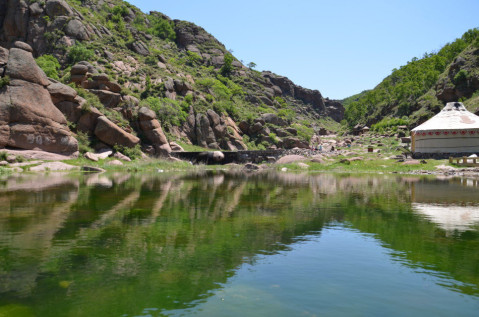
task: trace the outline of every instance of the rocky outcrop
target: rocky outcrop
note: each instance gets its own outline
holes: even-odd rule
[[[206,113],[194,113],[193,109],[190,109],[190,112],[185,123],[182,125],[182,131],[189,139],[192,143],[200,146],[214,149],[237,150],[245,150],[247,148],[240,133],[241,131],[232,119],[224,115],[220,116],[215,111],[208,109]]]
[[[99,73],[92,65],[87,62],[80,62],[72,67],[71,72],[71,81],[77,85],[85,89],[98,96],[103,105],[109,108],[115,108],[121,103],[123,99],[120,93],[122,87],[115,82],[110,81],[108,75]]]
[[[221,53],[227,52],[223,45],[211,35],[202,28],[192,23],[186,22],[187,21],[174,20],[176,37],[176,42],[178,46],[182,48],[186,48],[191,51],[195,51],[200,54],[198,47],[219,47],[223,48],[223,51],[219,50],[214,52],[210,50],[210,53],[223,54]]]
[[[262,76],[270,81],[272,85],[278,87],[281,91],[283,95],[298,99],[304,102],[304,103],[312,105],[315,111],[319,113],[325,113],[325,106],[323,98],[321,94],[318,90],[313,90],[304,88],[300,86],[294,84],[291,80],[286,77],[280,76],[267,71],[262,73]]]
[[[164,133],[160,124],[156,118],[155,112],[150,109],[145,107],[141,107],[138,112],[138,118],[139,126],[143,133],[149,141],[153,146],[157,155],[162,156],[167,156],[172,150]]]
[[[24,43],[16,42],[15,47],[10,49],[6,66],[5,75],[10,77],[10,83],[0,90],[0,147],[10,147],[29,150],[42,150],[55,153],[72,154],[78,150],[78,143],[69,130],[65,116],[54,106],[51,96],[47,87],[50,83],[43,71],[38,67],[33,58],[30,47]]]
[[[479,54],[475,54],[475,51],[468,51],[462,56],[457,57],[449,67],[446,77],[439,79],[435,86],[436,96],[439,100],[444,102],[444,103],[457,101],[461,98],[470,98],[479,88],[479,77],[475,70],[479,64]]]
[[[132,43],[127,46],[133,51],[139,54],[144,56],[148,56],[150,53],[146,44],[141,41],[137,41]]]
[[[326,111],[326,115],[330,117],[337,122],[339,122],[344,119],[344,115],[345,109],[344,107],[339,101],[335,100],[330,100],[328,97],[324,99]]]
[[[7,47],[11,47],[14,42],[19,40],[27,43],[33,47],[35,56],[43,54],[47,52],[52,53],[60,60],[65,60],[65,55],[63,50],[56,48],[56,45],[66,47],[72,46],[76,40],[84,41],[92,39],[96,35],[101,37],[101,33],[86,22],[81,14],[68,5],[67,1],[59,0],[51,0],[34,2],[25,0],[0,0],[0,45]],[[48,39],[44,36],[47,34],[51,35]]]
[[[215,135],[208,118],[205,114],[197,114],[196,119],[196,144],[203,147],[215,149],[219,149],[219,145],[216,141]]]

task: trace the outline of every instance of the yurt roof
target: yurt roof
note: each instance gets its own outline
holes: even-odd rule
[[[427,121],[412,130],[413,131],[438,130],[471,129],[479,129],[479,116],[472,113],[467,110],[462,103],[458,102],[450,102],[436,115]]]

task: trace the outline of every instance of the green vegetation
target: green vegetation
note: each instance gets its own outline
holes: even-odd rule
[[[306,123],[302,123],[304,124],[294,124],[291,126],[297,130],[297,133],[300,138],[309,142],[314,134],[314,130],[306,125]]]
[[[83,154],[87,152],[93,152],[92,148],[90,146],[91,142],[87,134],[80,131],[77,131],[76,138],[78,142],[79,151],[82,155]]]
[[[10,84],[10,78],[9,76],[5,76],[1,78],[0,79],[0,89],[4,87],[5,86]]]
[[[79,43],[71,47],[68,52],[68,59],[69,61],[72,65],[78,62],[83,61],[88,61],[92,59],[94,55],[94,52],[83,45],[83,44]]]
[[[478,38],[479,32],[476,28],[468,31],[460,38],[451,43],[447,44],[436,53],[425,53],[421,59],[414,58],[405,65],[392,71],[391,75],[384,79],[376,88],[351,97],[345,100],[346,111],[345,118],[349,126],[351,127],[358,123],[365,123],[379,121],[386,113],[391,114],[395,117],[409,116],[423,106],[428,106],[430,111],[436,110],[435,96],[426,97],[426,93],[433,88],[442,74],[446,71],[449,64],[470,45]],[[460,84],[468,78],[468,74],[466,70],[461,70],[455,75],[454,80],[455,84]]]
[[[230,76],[233,68],[232,65],[232,63],[234,59],[232,55],[233,54],[228,53],[224,55],[224,63],[220,70],[220,72],[223,76],[228,77]]]
[[[59,80],[59,76],[58,71],[60,70],[61,66],[57,59],[53,56],[48,54],[46,54],[37,58],[36,61],[39,67],[44,71],[47,76],[53,79]]]
[[[151,26],[148,30],[148,32],[160,38],[165,40],[174,41],[176,38],[176,34],[174,30],[174,25],[172,21],[169,21],[159,16],[155,15],[150,15],[149,18]]]
[[[379,122],[371,126],[371,130],[377,132],[381,133],[389,129],[393,128],[397,128],[397,126],[408,125],[409,121],[407,117],[399,118],[391,118],[388,117],[384,118]]]
[[[140,159],[142,156],[141,148],[139,144],[136,145],[136,146],[132,148],[119,145],[115,145],[114,148],[114,150],[123,154],[133,160]]]
[[[186,101],[180,103],[174,100],[167,98],[149,97],[141,101],[141,106],[145,106],[153,110],[157,114],[157,118],[164,127],[178,126],[182,124],[186,119],[188,115],[189,103]]]

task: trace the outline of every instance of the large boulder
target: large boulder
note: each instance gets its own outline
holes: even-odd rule
[[[90,89],[89,91],[97,96],[103,105],[108,108],[113,108],[119,105],[121,101],[121,96],[120,94],[105,90],[100,90]]]
[[[67,24],[64,29],[64,30],[67,35],[83,41],[88,40],[90,39],[90,35],[87,29],[83,24],[82,22],[76,19],[71,19]]]
[[[77,91],[69,86],[56,82],[55,83],[51,83],[47,88],[51,96],[53,103],[56,104],[59,102],[66,101],[74,101],[77,95]]]
[[[286,126],[287,124],[287,122],[283,119],[277,115],[272,113],[265,113],[264,115],[263,113],[259,119],[267,123],[279,126]]]
[[[287,137],[283,139],[283,146],[285,149],[300,148],[309,148],[309,144],[306,142],[302,141],[299,139],[295,137]]]
[[[101,141],[110,146],[119,145],[127,147],[132,147],[136,146],[140,142],[139,138],[123,130],[114,123],[104,116],[100,116],[97,120],[97,123],[94,132],[95,136]]]
[[[69,5],[64,1],[62,0],[48,0],[46,3],[45,9],[48,16],[51,18],[58,16],[72,16],[73,12]]]
[[[57,153],[72,154],[78,150],[78,144],[71,134],[67,126],[67,121],[63,115],[53,104],[49,93],[43,86],[21,80],[12,80],[11,83],[0,91],[0,147],[12,147],[30,150],[40,150]]]
[[[287,155],[282,157],[276,161],[276,164],[288,164],[292,163],[305,161],[309,159],[301,155]]]
[[[26,50],[18,48],[11,48],[9,54],[8,61],[5,74],[12,79],[18,79],[37,84],[44,86],[51,84],[45,74],[38,66],[33,58],[32,53]]]
[[[76,123],[77,123],[77,129],[81,131],[90,135],[94,134],[98,118],[104,115],[97,109],[98,108],[92,107],[86,111],[81,111],[81,107],[80,109],[81,113],[80,117]],[[76,112],[78,108],[77,108],[73,110]]]
[[[150,53],[146,44],[141,41],[137,41],[128,45],[129,48],[133,51],[139,54],[144,56],[148,56]]]

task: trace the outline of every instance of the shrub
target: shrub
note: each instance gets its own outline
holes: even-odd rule
[[[113,148],[114,150],[123,154],[133,160],[141,158],[142,156],[141,148],[139,144],[136,145],[136,146],[132,148],[123,146],[121,145],[115,145]]]
[[[82,153],[91,152],[92,150],[90,146],[90,140],[87,134],[80,131],[78,131],[76,137],[76,138],[78,142],[79,152]]]
[[[5,86],[10,84],[10,78],[9,76],[5,76],[2,78],[0,78],[0,89],[4,87]]]
[[[56,58],[54,56],[46,54],[41,56],[36,59],[36,61],[39,67],[44,71],[47,76],[54,79],[59,80],[59,77],[58,72],[60,69],[60,64]]]
[[[186,60],[188,65],[193,66],[199,63],[202,59],[200,55],[194,52],[188,51],[187,54]]]
[[[290,122],[295,118],[296,114],[293,109],[282,109],[278,110],[278,116],[287,121]]]
[[[93,58],[94,54],[94,52],[83,45],[81,44],[77,44],[74,46],[72,46],[68,52],[68,59],[70,63],[74,64],[81,61],[87,61]]]
[[[458,85],[462,84],[466,82],[469,76],[467,70],[462,69],[455,75],[453,80],[454,84]]]

